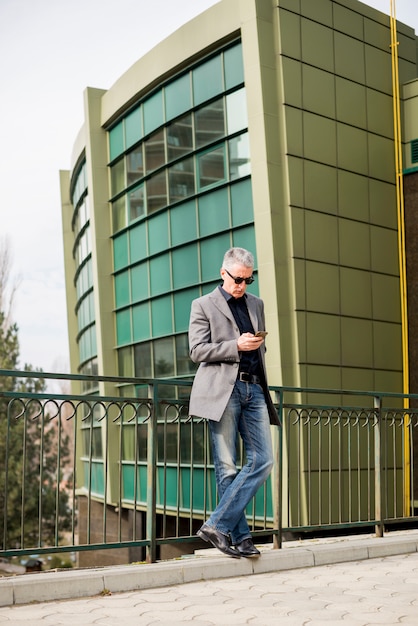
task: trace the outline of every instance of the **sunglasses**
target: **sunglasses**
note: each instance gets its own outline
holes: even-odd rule
[[[241,277],[235,277],[231,275],[229,271],[225,268],[224,267],[225,272],[233,279],[236,284],[240,284],[243,282],[244,282],[248,285],[252,284],[254,281],[254,280],[253,276],[247,278]]]

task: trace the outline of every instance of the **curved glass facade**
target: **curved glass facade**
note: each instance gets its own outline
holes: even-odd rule
[[[97,349],[92,268],[89,201],[86,164],[85,159],[75,171],[73,176],[71,197],[74,210],[72,222],[72,226],[74,237],[73,256],[75,263],[76,270],[74,278],[77,296],[76,309],[78,331],[77,340],[79,351],[79,373],[91,375],[97,373]]]
[[[187,332],[191,300],[212,289],[219,281],[219,270],[224,252],[229,246],[238,245],[255,251],[248,128],[241,44],[235,43],[192,67],[142,100],[109,130],[110,175],[113,239],[116,334],[120,375],[144,377],[184,376],[193,374],[194,368],[188,356]]]

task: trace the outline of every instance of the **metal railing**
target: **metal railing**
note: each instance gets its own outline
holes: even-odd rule
[[[0,370],[0,482],[1,486],[0,557],[116,549],[138,550],[150,563],[156,560],[161,546],[196,542],[195,531],[216,505],[217,494],[206,422],[187,415],[191,380],[146,380]],[[270,387],[283,428],[272,427],[277,462],[271,476],[246,509],[250,527],[255,537],[272,539],[275,547],[281,547],[283,533],[326,532],[372,526],[381,537],[387,524],[418,522],[416,511],[418,482],[416,475],[418,408],[403,409],[403,394],[279,387]],[[40,378],[48,384],[58,380],[97,387],[87,395],[35,390]],[[114,395],[99,394],[98,387],[114,389]],[[418,396],[408,395],[411,406]],[[135,391],[127,398],[125,390]]]

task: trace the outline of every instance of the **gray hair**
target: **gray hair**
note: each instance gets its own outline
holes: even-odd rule
[[[254,266],[254,258],[251,252],[239,247],[233,247],[226,251],[223,261],[223,268],[227,269],[231,269],[234,264],[239,264],[252,269]]]

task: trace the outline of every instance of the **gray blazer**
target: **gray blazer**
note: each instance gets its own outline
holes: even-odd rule
[[[240,331],[226,300],[218,288],[210,293],[197,299],[192,302],[189,330],[189,351],[192,361],[200,364],[193,383],[190,400],[189,415],[220,421],[232,392],[238,374],[240,355],[237,346]],[[262,299],[248,293],[246,300],[250,318],[255,332],[265,329],[264,306]],[[279,420],[268,390],[264,358],[265,346],[263,343],[260,349],[261,364],[263,373],[263,387],[271,423],[279,426]]]

